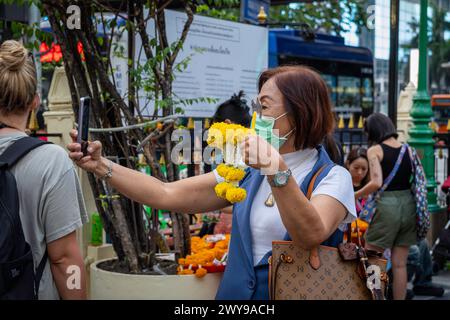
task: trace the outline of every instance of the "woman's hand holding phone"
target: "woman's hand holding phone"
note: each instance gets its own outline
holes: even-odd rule
[[[102,175],[102,168],[105,161],[106,163],[106,159],[102,158],[102,145],[100,141],[88,142],[87,153],[85,157],[82,151],[82,147],[80,143],[77,143],[78,134],[78,130],[73,130],[69,133],[72,139],[72,143],[67,145],[67,149],[69,150],[69,157],[82,169],[100,176]],[[105,172],[108,170],[106,168]]]

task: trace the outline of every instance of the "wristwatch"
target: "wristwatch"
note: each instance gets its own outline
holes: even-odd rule
[[[269,178],[268,180],[269,184],[273,187],[281,187],[286,186],[289,180],[289,177],[292,176],[292,173],[290,169],[286,169],[288,170],[278,172],[274,175],[273,175],[272,179]]]

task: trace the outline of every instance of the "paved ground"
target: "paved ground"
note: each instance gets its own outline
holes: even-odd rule
[[[416,296],[412,299],[415,300],[450,300],[450,271],[440,271],[438,274],[433,276],[433,284],[443,287],[445,290],[444,296],[439,298],[430,296]],[[413,288],[412,287],[409,283],[409,288]]]

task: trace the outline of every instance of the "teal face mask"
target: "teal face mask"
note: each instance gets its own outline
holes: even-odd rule
[[[256,134],[263,138],[268,142],[275,148],[278,150],[287,141],[289,136],[295,129],[292,130],[284,136],[280,137],[273,133],[273,129],[276,121],[277,120],[287,115],[289,113],[287,112],[276,118],[265,116],[261,116],[256,118],[255,125],[255,130]]]

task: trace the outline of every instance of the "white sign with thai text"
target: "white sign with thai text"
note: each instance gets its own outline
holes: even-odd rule
[[[199,102],[184,107],[184,116],[193,117],[211,117],[214,113],[217,105],[226,100],[242,89],[246,95],[247,99],[252,99],[257,93],[257,81],[259,74],[268,67],[268,32],[266,28],[200,16],[196,15],[190,29],[182,51],[180,51],[177,61],[182,61],[187,57],[192,57],[187,69],[182,72],[175,72],[176,77],[173,84],[173,91],[176,99],[205,98],[214,98],[219,101],[215,103]],[[180,38],[187,17],[185,13],[176,11],[166,10],[166,24],[168,41],[172,43]],[[154,103],[145,97],[145,93],[141,90],[139,94],[139,101],[141,109],[147,105],[144,114],[153,115]],[[140,64],[145,64],[145,56],[141,49],[141,38],[136,36],[136,59]],[[148,35],[154,35],[154,25],[148,24]]]

